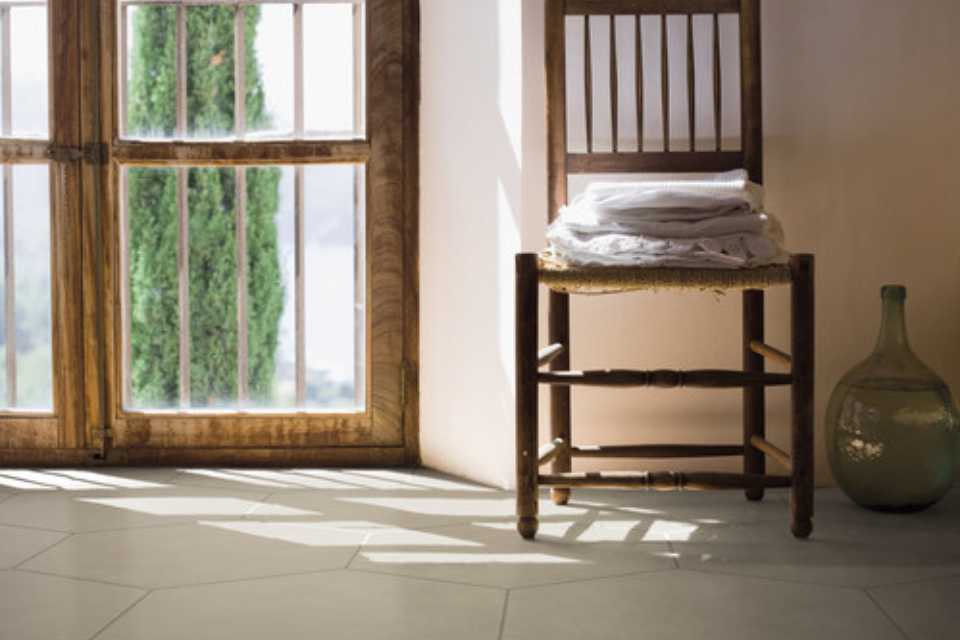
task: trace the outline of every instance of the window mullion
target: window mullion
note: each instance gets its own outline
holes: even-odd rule
[[[16,303],[14,249],[14,225],[12,168],[10,164],[4,164],[2,171],[3,186],[2,190],[4,247],[4,312],[5,334],[6,400],[7,407],[15,407],[17,403],[16,323],[15,315]],[[2,83],[2,122],[0,126],[3,136],[10,136],[12,129],[12,101],[11,97],[12,77],[10,7],[3,7],[0,11],[0,26],[2,42],[0,53],[0,83]]]
[[[298,165],[295,169],[295,349],[295,368],[296,406],[303,407],[306,398],[305,291],[304,203],[305,193],[304,183],[305,173],[303,166]],[[303,4],[295,4],[293,8],[294,16],[294,116],[295,138],[300,139],[304,137],[303,75],[304,67],[303,52],[304,48],[303,35]]]

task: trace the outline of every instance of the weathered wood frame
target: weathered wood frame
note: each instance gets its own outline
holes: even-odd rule
[[[55,413],[48,416],[0,415],[0,464],[79,464],[105,452],[109,463],[218,464],[283,464],[292,462],[348,465],[398,465],[418,462],[418,326],[417,215],[418,195],[419,9],[417,0],[365,0],[366,27],[360,30],[366,44],[365,73],[366,135],[360,139],[243,141],[159,142],[122,139],[120,128],[124,107],[119,95],[119,3],[115,0],[50,0],[51,94],[51,141],[0,139],[0,162],[50,162],[54,221],[54,303]],[[121,209],[123,166],[193,167],[200,166],[302,165],[325,163],[360,163],[366,166],[366,188],[356,192],[366,203],[366,265],[357,265],[357,274],[367,282],[366,409],[361,413],[329,414],[300,410],[289,412],[133,412],[124,409],[121,297],[125,289],[120,247],[123,236]],[[247,0],[225,0],[241,9]],[[170,4],[189,5],[197,2],[173,0]],[[297,6],[317,0],[292,0]]]
[[[802,253],[791,257],[791,356],[764,343],[763,316],[764,290],[750,289],[743,291],[742,371],[635,371],[631,370],[573,371],[570,365],[570,294],[553,290],[549,292],[548,346],[539,350],[538,303],[541,274],[537,254],[523,253],[516,255],[516,404],[517,526],[523,538],[534,538],[538,524],[538,487],[549,486],[555,503],[566,504],[572,487],[613,487],[663,490],[744,489],[748,500],[760,500],[766,487],[791,487],[791,530],[796,537],[805,538],[812,532],[813,484],[814,259]],[[759,0],[547,0],[545,33],[546,53],[548,142],[548,199],[551,218],[567,201],[567,178],[575,173],[711,171],[745,167],[753,181],[762,183],[762,139]],[[623,152],[614,140],[612,154],[592,151],[590,62],[585,62],[587,153],[571,154],[567,148],[565,21],[568,15],[583,15],[601,19],[614,15],[635,15],[638,35],[640,14],[659,14],[664,35],[667,14],[686,15],[688,53],[692,47],[692,14],[713,14],[714,85],[719,88],[718,13],[739,13],[741,70],[741,151],[721,150],[719,90],[714,91],[715,145],[712,151],[694,151],[692,131],[688,150],[670,150],[665,108],[663,152],[646,152],[640,135],[637,152]],[[735,388],[743,389],[743,442],[727,445],[575,445],[572,436],[571,387],[576,385]],[[571,473],[573,457],[634,458],[682,458],[743,456],[743,473],[659,472]],[[765,386],[790,384],[792,392],[792,454],[788,454],[765,439]],[[550,442],[538,449],[539,385],[551,386]],[[766,456],[787,469],[788,475],[767,475],[765,467]],[[766,373],[764,358],[790,367],[789,373]],[[666,66],[661,70],[664,97],[670,91]],[[642,82],[637,82],[638,117],[642,117]],[[637,37],[637,74],[643,73],[642,54]],[[693,58],[688,56],[687,82],[693,85]],[[584,50],[590,56],[590,29],[586,23]],[[694,107],[691,88],[688,112],[692,120]],[[540,465],[551,464],[551,473],[540,473]],[[611,94],[616,95],[616,79],[611,77]],[[616,112],[611,114],[616,140]]]

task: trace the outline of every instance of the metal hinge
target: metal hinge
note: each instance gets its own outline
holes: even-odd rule
[[[67,145],[63,145],[51,144],[47,149],[46,155],[48,159],[60,162],[72,162],[81,161],[93,164],[106,164],[109,154],[107,145],[102,143],[91,143],[79,147]]]
[[[93,433],[93,447],[99,449],[99,452],[94,454],[93,458],[96,460],[106,460],[112,443],[113,430],[107,426],[100,425],[94,428]]]

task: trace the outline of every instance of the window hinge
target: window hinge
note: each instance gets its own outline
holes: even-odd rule
[[[96,460],[106,460],[112,443],[113,430],[108,426],[101,425],[93,428],[93,447],[100,450],[92,456]]]
[[[81,161],[93,164],[105,164],[108,158],[108,146],[103,143],[91,143],[79,147],[75,146],[52,144],[48,146],[46,155],[51,160],[59,162],[74,162]]]

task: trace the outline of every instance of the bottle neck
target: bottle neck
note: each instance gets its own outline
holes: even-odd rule
[[[880,331],[874,352],[882,352],[910,351],[905,322],[905,292],[902,287],[884,287],[882,297],[882,321]]]

